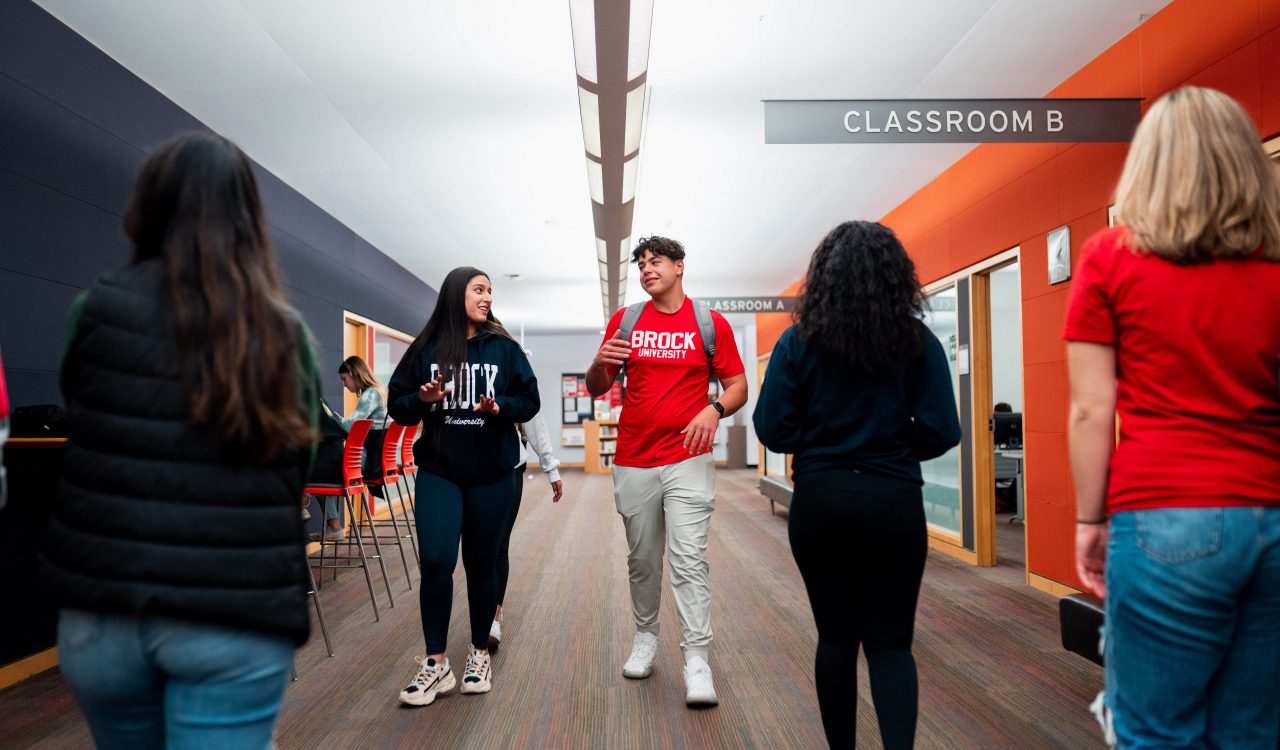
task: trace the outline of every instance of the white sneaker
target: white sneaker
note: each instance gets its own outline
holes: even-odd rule
[[[399,694],[400,702],[408,705],[423,706],[431,704],[438,694],[447,693],[455,687],[456,681],[447,661],[438,662],[434,659],[423,659],[415,656],[415,660],[421,667],[415,679]]]
[[[718,698],[714,688],[711,669],[707,661],[700,656],[694,656],[685,665],[684,672],[686,687],[686,705],[691,706],[714,706],[718,704]]]
[[[623,668],[623,675],[628,678],[635,679],[641,679],[649,677],[653,672],[652,664],[656,655],[658,643],[658,637],[654,634],[646,632],[637,632],[634,638],[632,651]]]
[[[491,626],[488,639],[488,644],[491,651],[499,647],[502,637],[501,620],[495,619]]]
[[[476,694],[489,692],[492,688],[491,680],[492,676],[491,657],[487,652],[483,654],[476,650],[473,646],[469,646],[469,654],[460,692],[464,694]]]

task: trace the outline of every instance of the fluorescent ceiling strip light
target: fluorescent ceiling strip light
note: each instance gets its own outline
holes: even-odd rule
[[[603,263],[607,262],[609,257],[606,241],[597,237],[595,238],[598,262]]]
[[[570,0],[571,24],[577,75],[594,83],[598,82],[596,47],[596,36],[594,0]]]
[[[601,154],[601,142],[599,112],[599,96],[579,86],[578,91],[584,143],[587,152],[599,158]]]
[[[600,204],[604,205],[603,186],[603,178],[602,165],[590,159],[586,159],[587,165],[591,197],[593,201]]]
[[[628,92],[626,102],[626,122],[623,154],[628,155],[634,153],[640,148],[644,118],[645,92],[646,86],[640,85]]]
[[[628,203],[634,199],[638,174],[639,155],[635,156],[623,164],[623,172],[622,203]]]
[[[630,5],[629,35],[628,44],[628,63],[627,80],[632,81],[647,70],[652,21],[653,8],[654,4],[652,0],[631,0]]]

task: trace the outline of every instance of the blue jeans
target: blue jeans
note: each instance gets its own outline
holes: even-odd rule
[[[1106,696],[1119,748],[1216,748],[1276,750],[1280,725],[1280,507],[1230,507],[1119,512],[1111,517],[1106,568],[1107,589],[1105,638]]]
[[[289,677],[294,643],[288,638],[158,617],[106,615],[64,608],[60,614],[57,645],[61,670],[87,718],[96,746],[103,750],[153,748],[220,750],[270,748],[275,721]]]

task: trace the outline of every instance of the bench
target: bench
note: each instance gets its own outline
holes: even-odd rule
[[[1102,600],[1089,594],[1076,594],[1059,599],[1059,609],[1061,638],[1064,649],[1078,654],[1100,665],[1104,665],[1103,656],[1099,651],[1100,631],[1104,621],[1104,606]]]
[[[765,476],[760,479],[759,488],[761,492],[770,502],[771,513],[775,512],[775,503],[789,509],[791,501],[793,486],[791,481],[785,477],[773,476]]]

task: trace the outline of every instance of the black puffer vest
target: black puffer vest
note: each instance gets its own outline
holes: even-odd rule
[[[58,498],[48,528],[43,557],[45,577],[62,606],[107,613],[163,616],[287,636],[302,644],[307,638],[306,575],[300,505],[306,457],[292,454],[265,466],[251,466],[222,455],[214,429],[187,423],[188,405],[178,367],[177,345],[170,332],[160,263],[149,261],[106,274],[89,290],[62,369],[62,387],[68,412],[69,440]]]

